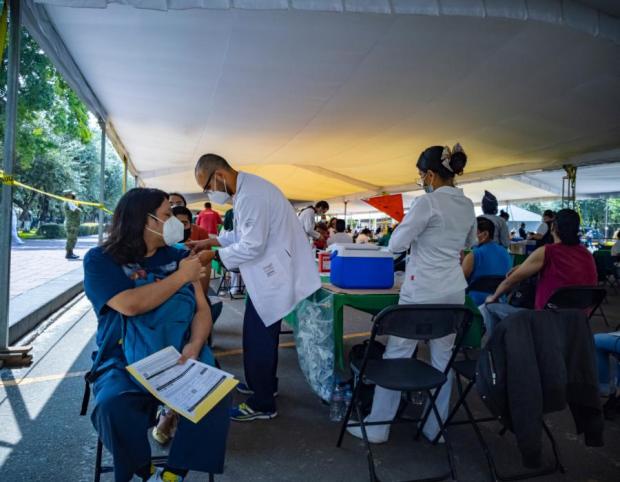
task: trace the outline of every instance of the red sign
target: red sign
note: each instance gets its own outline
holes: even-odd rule
[[[363,200],[373,207],[387,214],[398,222],[401,222],[404,217],[404,211],[402,194],[396,194],[392,195],[387,195],[375,197]]]

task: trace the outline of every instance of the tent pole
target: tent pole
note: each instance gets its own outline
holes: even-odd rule
[[[128,165],[127,160],[124,156],[123,158],[123,162],[124,168],[123,175],[122,190],[123,194],[127,192],[128,171]]]
[[[100,118],[99,123],[101,130],[101,147],[100,170],[100,185],[99,202],[104,205],[105,199],[105,153],[106,135],[105,122]],[[104,214],[103,210],[100,209],[99,212],[98,241],[101,246],[103,242]]]
[[[2,184],[2,188],[0,212],[0,366],[25,366],[30,364],[32,357],[28,354],[30,347],[9,348],[9,323],[11,240],[12,234],[12,206],[13,192],[11,184]],[[3,170],[5,175],[11,176],[14,170],[16,138],[17,116],[18,83],[20,56],[21,26],[20,4],[19,0],[9,0],[9,20],[10,36],[8,50],[7,92],[6,113],[6,123],[4,137],[4,155]]]

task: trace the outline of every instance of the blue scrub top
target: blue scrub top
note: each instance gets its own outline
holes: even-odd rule
[[[512,266],[512,259],[505,248],[494,241],[473,247],[474,267],[467,284],[472,283],[479,278],[485,276],[505,276]],[[476,304],[478,306],[484,303],[486,298],[490,294],[477,291],[470,291],[468,294]]]
[[[121,265],[117,263],[100,247],[95,247],[88,251],[84,259],[84,289],[87,297],[93,306],[98,320],[98,326],[96,340],[98,348],[106,350],[102,355],[100,369],[107,362],[124,359],[122,348],[119,342],[122,336],[122,315],[105,304],[113,297],[126,290],[135,288],[136,284],[135,278],[144,277],[147,273],[151,273],[160,279],[177,270],[179,261],[188,255],[189,251],[181,250],[171,247],[160,247],[155,254],[138,264]],[[117,340],[106,347],[101,346],[106,339]]]

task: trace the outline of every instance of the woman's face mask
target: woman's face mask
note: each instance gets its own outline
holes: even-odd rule
[[[433,192],[433,187],[431,183],[430,185],[430,181],[427,181],[429,171],[423,172],[420,171],[420,178],[417,183],[420,187],[424,187],[423,188],[426,193],[430,193]]]
[[[216,204],[222,204],[220,205],[226,204],[231,202],[231,196],[227,193],[226,179],[223,180],[224,187],[223,191],[215,190],[207,190],[206,193],[210,201]],[[215,186],[217,187],[218,178],[214,176]]]
[[[184,228],[183,224],[180,220],[173,216],[165,221],[163,221],[154,215],[149,213],[149,216],[163,224],[163,229],[162,233],[157,232],[152,230],[147,227],[148,230],[152,232],[161,236],[166,244],[166,245],[171,246],[182,241],[184,237]]]

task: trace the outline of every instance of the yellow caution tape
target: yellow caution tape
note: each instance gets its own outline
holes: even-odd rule
[[[4,172],[0,170],[0,184],[5,184],[23,188],[60,201],[67,202],[71,202],[77,205],[80,205],[94,207],[102,210],[107,213],[114,214],[101,203],[86,201],[82,201],[69,198],[47,192],[22,183],[16,180],[13,176],[4,174]]]

